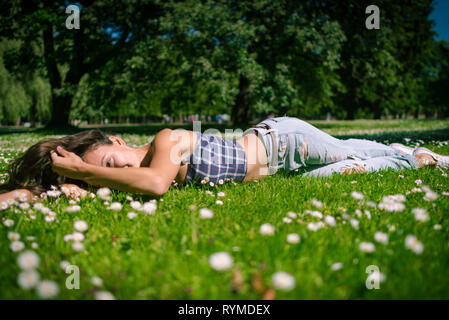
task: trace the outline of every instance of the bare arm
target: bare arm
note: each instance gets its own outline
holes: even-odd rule
[[[151,164],[149,168],[113,168],[96,166],[86,163],[76,155],[61,148],[58,148],[59,155],[52,153],[53,169],[56,173],[76,179],[82,180],[93,185],[113,188],[121,191],[154,195],[160,196],[167,191],[179,170],[180,164],[179,157],[171,157],[171,152],[178,142],[170,139],[171,130],[165,129],[156,134],[154,145],[155,149]]]

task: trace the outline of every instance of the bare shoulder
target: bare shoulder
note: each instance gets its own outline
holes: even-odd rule
[[[164,128],[158,132],[155,136],[154,140],[155,144],[164,145],[172,145],[176,144],[189,145],[193,137],[192,132],[188,130],[182,129],[174,129]]]

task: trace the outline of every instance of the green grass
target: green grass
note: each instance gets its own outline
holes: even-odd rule
[[[297,282],[291,291],[275,290],[275,299],[449,299],[449,197],[442,192],[449,192],[449,180],[439,169],[425,168],[420,170],[388,171],[348,176],[335,175],[327,178],[303,178],[298,175],[281,173],[250,183],[212,187],[201,186],[173,188],[158,201],[156,214],[148,215],[141,212],[132,221],[126,216],[130,209],[127,193],[113,192],[113,200],[123,203],[122,211],[107,210],[102,200],[88,198],[80,200],[81,212],[67,214],[68,199],[61,197],[58,202],[46,200],[44,204],[56,212],[56,221],[46,222],[43,214],[38,212],[34,221],[19,208],[0,211],[0,299],[39,299],[35,290],[24,290],[16,283],[20,269],[16,261],[19,253],[11,251],[7,232],[19,232],[26,249],[35,251],[40,257],[39,273],[41,279],[54,280],[59,286],[59,299],[93,299],[96,290],[110,291],[117,299],[260,299],[272,285],[271,276],[280,270],[290,273]],[[401,123],[384,121],[368,128],[365,122],[337,122],[326,125],[325,131],[338,133],[342,136],[357,136],[391,143],[411,136],[410,145],[421,144],[443,154],[449,154],[449,133],[440,122],[408,122],[401,128]],[[1,157],[10,158],[51,132],[21,133],[0,136]],[[379,203],[385,195],[406,194],[405,210],[401,212],[388,212],[367,206],[368,201]],[[84,250],[77,253],[63,237],[74,231],[73,222],[84,219],[90,227],[85,231]],[[64,259],[80,268],[80,290],[65,289],[66,275],[59,265]],[[233,268],[217,272],[209,265],[209,255],[224,250],[233,256]],[[315,232],[308,230],[307,223],[320,221],[308,214],[305,210],[316,210],[336,218],[336,227],[327,226]],[[366,267],[375,264],[386,277],[378,290],[366,289]],[[406,193],[416,187],[417,178],[440,195],[433,201],[423,201],[424,193]],[[424,246],[423,254],[417,254],[405,247],[405,236],[414,234]],[[149,135],[121,134],[125,140],[136,145],[148,142]],[[417,222],[411,210],[417,207],[426,209],[430,219],[425,222]],[[276,228],[273,236],[265,236],[258,232],[262,223],[271,223]],[[359,244],[363,241],[375,243],[375,252],[366,253],[359,250]],[[375,242],[374,235],[378,230],[387,233],[390,240],[385,244]],[[200,219],[199,208],[210,208],[215,216],[211,219]],[[355,229],[343,217],[343,207],[351,218],[359,220],[359,228]],[[298,244],[286,243],[288,233],[296,233],[302,238]],[[282,222],[288,211],[296,212],[299,216],[289,224]],[[94,275],[103,279],[103,286],[96,289],[90,280]],[[353,190],[363,193],[365,201],[360,202],[350,197]],[[355,209],[369,210],[372,218],[356,216]],[[26,241],[26,236],[34,236],[38,249],[31,249],[31,241]],[[263,291],[252,283],[257,276],[262,279]],[[7,229],[2,222],[8,217],[16,223]],[[366,135],[375,127],[384,129],[375,136]],[[340,270],[332,271],[331,265],[338,262],[344,263]],[[323,202],[323,208],[313,207],[312,198]],[[145,203],[149,198],[131,195],[135,199]],[[7,168],[4,160],[0,159],[2,172]],[[219,191],[225,192],[225,197],[216,197]],[[442,225],[440,230],[433,229],[435,224]],[[408,132],[387,132],[402,129]],[[215,204],[220,198],[225,204]]]

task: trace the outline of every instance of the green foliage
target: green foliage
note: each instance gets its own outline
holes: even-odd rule
[[[429,17],[434,2],[430,0],[413,1],[406,6],[390,1],[379,1],[375,4],[380,8],[380,30],[366,30],[365,25],[367,1],[311,1],[300,3],[285,0],[225,1],[199,0],[177,1],[81,1],[81,30],[65,29],[65,0],[50,3],[14,1],[4,7],[0,24],[0,43],[9,50],[2,50],[2,58],[8,66],[0,70],[3,83],[18,82],[24,89],[2,87],[1,105],[9,103],[6,93],[17,95],[17,103],[8,114],[8,123],[15,122],[19,116],[25,117],[33,101],[39,100],[38,120],[55,122],[76,119],[118,118],[123,120],[168,114],[174,116],[196,113],[211,115],[222,113],[234,114],[234,121],[263,117],[270,112],[308,118],[323,118],[328,113],[340,118],[392,116],[425,113],[427,117],[436,114],[445,116],[449,107],[447,95],[447,41],[436,42]],[[38,100],[28,84],[38,78],[43,93]],[[15,48],[8,45],[7,39],[15,39]]]

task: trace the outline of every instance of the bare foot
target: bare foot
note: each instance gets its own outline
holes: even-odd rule
[[[427,154],[416,154],[415,157],[418,163],[419,167],[419,168],[427,166],[433,166],[437,164],[436,160],[433,159],[433,157]]]

